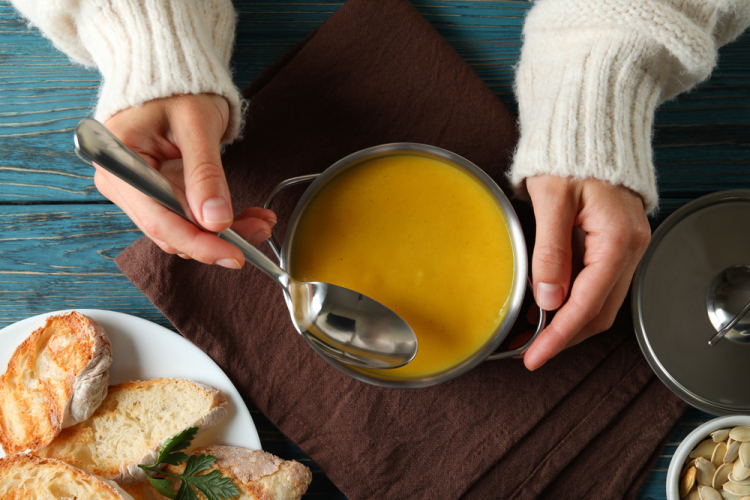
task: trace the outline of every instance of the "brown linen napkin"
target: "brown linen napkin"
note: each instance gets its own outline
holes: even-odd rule
[[[292,327],[280,288],[250,265],[239,272],[208,266],[166,255],[144,238],[118,255],[117,264],[186,337],[208,353],[264,414],[305,451],[350,499],[521,498],[618,498],[635,493],[648,470],[645,466],[681,414],[684,405],[660,385],[639,353],[626,307],[611,330],[561,354],[534,373],[528,372],[518,360],[487,362],[462,377],[435,387],[412,390],[382,389],[350,379],[317,357]],[[223,159],[236,211],[262,203],[277,183],[292,176],[320,172],[342,157],[363,148],[389,142],[421,142],[449,149],[475,162],[506,188],[505,173],[516,139],[515,118],[407,0],[352,0],[244,91],[251,100],[244,140],[228,148]],[[280,219],[276,234],[282,235],[296,199],[286,193],[274,207]],[[533,237],[533,221],[528,206],[516,204],[528,237]],[[592,479],[589,467],[602,477]]]

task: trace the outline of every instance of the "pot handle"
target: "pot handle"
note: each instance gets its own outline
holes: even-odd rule
[[[286,188],[299,184],[313,181],[321,174],[310,174],[301,176],[290,178],[279,183],[270,194],[264,203],[263,208],[270,209],[270,207],[277,195]],[[281,261],[281,247],[275,238],[272,234],[268,241],[271,248],[279,261]]]
[[[526,351],[546,325],[546,311],[539,307],[539,318],[536,330],[529,340],[522,346],[513,350],[500,352],[496,352],[487,357],[486,360],[490,360],[505,359],[517,356]],[[530,289],[532,288],[531,280],[527,278],[527,284]]]

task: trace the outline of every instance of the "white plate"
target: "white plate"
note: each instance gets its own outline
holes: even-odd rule
[[[188,379],[222,390],[229,402],[228,415],[214,427],[202,434],[193,443],[194,447],[218,444],[237,446],[253,449],[261,449],[260,440],[250,414],[238,391],[217,364],[196,346],[179,335],[160,326],[140,318],[112,311],[77,309],[77,311],[94,319],[105,329],[112,344],[113,360],[110,370],[110,384],[163,377]],[[9,360],[18,345],[37,328],[43,325],[46,317],[68,311],[58,311],[32,317],[18,322],[0,330],[0,370],[5,371]],[[5,455],[0,448],[0,458]]]

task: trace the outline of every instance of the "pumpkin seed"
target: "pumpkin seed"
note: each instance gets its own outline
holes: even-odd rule
[[[746,426],[739,426],[730,430],[729,436],[733,439],[737,441],[746,442],[750,441],[750,427]]]
[[[750,485],[743,485],[731,482],[732,481],[727,481],[722,487],[724,490],[737,495],[744,496],[750,495]]]
[[[697,487],[694,487],[683,500],[701,500]]]
[[[719,442],[715,447],[712,455],[711,460],[715,467],[718,467],[724,463],[724,458],[726,455],[727,447],[725,442]]]
[[[712,479],[716,471],[715,466],[708,460],[700,457],[695,461],[696,473],[696,481],[699,485],[708,486],[712,485]]]
[[[689,469],[689,468],[693,467],[696,460],[695,458],[686,463],[681,472],[680,477],[683,477],[685,474]]]
[[[684,465],[680,476],[679,491],[681,500],[750,500],[750,426],[739,426],[731,429],[720,429],[710,433],[710,438],[702,441],[690,452],[689,459]]]
[[[681,478],[680,483],[680,488],[679,490],[680,494],[680,498],[684,498],[694,487],[696,483],[696,477],[697,471],[695,467],[691,467],[685,475]]]
[[[714,449],[717,445],[712,439],[707,439],[702,442],[689,454],[689,458],[693,458],[702,457],[710,460],[713,453]]]
[[[693,487],[690,491],[683,499],[684,500],[701,500],[699,494],[697,487]]]
[[[743,442],[740,446],[738,453],[739,458],[744,468],[750,468],[750,442]]]
[[[750,486],[750,478],[743,480],[739,480],[733,477],[732,473],[730,473],[728,477],[728,481],[729,480],[732,482],[739,484],[749,484]]]
[[[715,489],[711,487],[707,486],[699,486],[698,488],[699,496],[701,500],[722,500],[720,493]]]
[[[712,479],[712,487],[717,490],[721,488],[724,483],[728,481],[728,477],[732,469],[733,465],[731,464],[722,464],[717,468],[715,473]]]
[[[737,459],[741,442],[735,441],[728,445],[727,451],[724,458],[724,462],[729,463],[733,462]]]
[[[742,500],[745,496],[734,494],[723,489],[719,492],[724,500]]]
[[[723,429],[717,430],[711,433],[710,436],[712,437],[713,441],[717,443],[725,441],[728,438],[730,430],[728,427],[727,429]]]
[[[732,473],[732,477],[739,481],[743,481],[750,478],[750,468],[743,467],[741,462],[738,460],[734,462]],[[747,494],[750,494],[749,490]]]

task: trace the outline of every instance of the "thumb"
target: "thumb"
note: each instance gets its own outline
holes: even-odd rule
[[[198,223],[207,230],[217,232],[229,228],[233,221],[233,215],[229,190],[221,161],[220,142],[226,123],[221,127],[221,117],[216,115],[216,108],[207,113],[204,106],[185,106],[171,124],[172,138],[182,154],[186,194],[190,208]]]
[[[532,277],[535,300],[542,309],[549,311],[559,309],[567,295],[570,284],[572,261],[572,247],[571,242],[573,225],[577,214],[577,207],[571,181],[553,176],[538,176],[527,179],[527,189],[531,198],[536,221],[536,235],[532,261]]]

